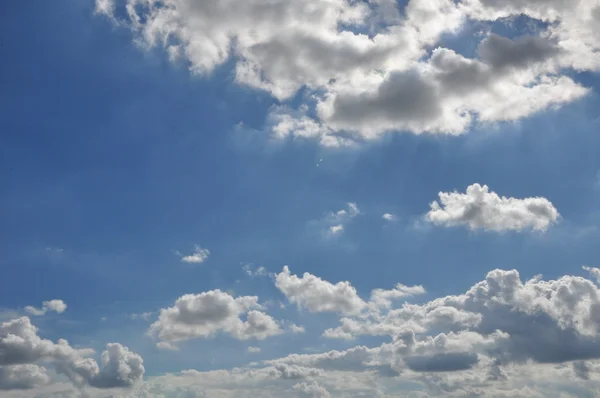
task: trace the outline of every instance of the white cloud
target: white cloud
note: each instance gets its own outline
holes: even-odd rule
[[[382,219],[386,220],[387,221],[396,221],[397,219],[398,218],[394,215],[390,213],[386,213],[382,215]]]
[[[302,277],[291,274],[288,267],[284,266],[282,272],[277,275],[275,281],[276,286],[286,297],[292,303],[297,304],[298,307],[307,309],[311,312],[336,312],[348,314],[358,313],[367,305],[358,295],[355,288],[348,282],[340,282],[333,284],[309,273],[304,273]]]
[[[581,267],[586,271],[590,273],[590,275],[594,278],[597,283],[600,283],[600,269],[595,267],[585,266]]]
[[[389,290],[381,289],[374,289],[371,294],[371,299],[370,301],[378,307],[382,307],[387,308],[391,306],[393,300],[404,298],[416,295],[425,294],[425,289],[421,286],[406,286],[402,284],[397,284],[394,289]]]
[[[472,229],[482,229],[496,231],[504,231],[508,230],[519,231],[530,229],[541,231],[546,231],[560,216],[557,210],[550,201],[542,197],[526,198],[522,199],[501,197],[494,192],[490,192],[487,185],[474,184],[468,187],[465,194],[456,192],[439,192],[439,202],[431,202],[431,209],[426,215],[426,219],[433,224],[445,226],[467,226]]]
[[[292,323],[292,324],[289,325],[288,330],[292,333],[303,333],[305,332],[305,328],[303,326]]]
[[[67,310],[67,305],[64,301],[57,299],[48,301],[44,301],[41,308],[37,308],[33,306],[26,306],[25,311],[34,316],[40,316],[45,315],[48,311],[52,311],[60,314]]]
[[[312,222],[316,224],[318,228],[322,229],[322,232],[325,237],[333,237],[341,235],[345,230],[345,226],[351,222],[360,214],[360,210],[356,204],[357,203],[349,202],[346,208],[333,212],[329,212],[320,220]]]
[[[181,257],[181,261],[186,263],[197,264],[203,263],[209,256],[210,255],[210,251],[197,245],[195,245],[194,252],[190,255],[184,255]]]
[[[344,230],[344,226],[341,224],[337,224],[339,225],[330,226],[328,232],[332,235],[336,235],[342,233]]]
[[[44,368],[38,363],[52,364],[57,372],[64,373],[80,388],[91,386],[98,388],[105,388],[131,386],[143,378],[144,370],[142,358],[125,347],[117,343],[107,344],[107,350],[102,353],[102,371],[94,359],[89,357],[95,352],[90,349],[74,349],[65,339],[59,339],[57,343],[41,338],[38,334],[38,329],[33,325],[28,317],[21,317],[0,324],[0,389],[30,389],[48,383],[50,379]]]
[[[32,364],[24,364],[20,365],[16,365],[0,367],[0,390],[26,390],[34,388],[34,387],[44,385],[50,382],[50,378],[46,372],[45,368],[41,366]]]
[[[255,347],[251,346],[247,348],[247,352],[250,353],[259,353],[261,352],[261,348],[259,347]]]
[[[243,268],[244,272],[249,276],[253,277],[256,276],[265,276],[268,274],[266,269],[264,266],[260,266],[256,268],[251,264],[247,264],[243,266]]]
[[[304,393],[306,397],[315,398],[327,398],[331,397],[330,393],[323,387],[314,382],[312,383],[303,382],[297,384],[292,387],[293,390],[300,391]]]
[[[314,139],[324,146],[345,146],[376,138],[386,131],[400,131],[462,134],[476,121],[494,122],[515,120],[582,98],[588,91],[569,76],[571,70],[599,70],[600,66],[599,0],[551,1],[518,0],[502,2],[487,0],[411,0],[403,11],[394,1],[380,0],[367,3],[343,0],[274,1],[267,10],[261,0],[196,1],[192,0],[167,0],[162,2],[127,0],[122,13],[121,26],[129,26],[134,33],[136,42],[148,47],[162,46],[171,58],[185,57],[192,73],[207,75],[230,59],[234,59],[236,82],[265,91],[280,100],[290,99],[302,88],[308,90],[307,100],[296,109],[274,107],[266,122],[274,137]],[[502,18],[515,18],[521,15],[549,24],[533,36],[513,39],[490,34],[481,41],[476,55],[469,59],[439,45],[444,34],[458,33],[470,21],[492,22]],[[110,16],[115,15],[113,1],[97,0],[95,9]]]
[[[195,294],[188,294],[178,298],[173,307],[160,310],[158,320],[150,326],[149,333],[159,340],[159,344],[164,342],[170,349],[174,343],[196,338],[208,338],[219,332],[226,333],[237,339],[243,340],[252,339],[262,339],[282,333],[280,326],[272,317],[262,312],[258,311],[261,307],[256,296],[243,296],[235,298],[230,294],[217,290]],[[246,316],[245,322],[241,317]],[[166,348],[164,344],[159,347]]]
[[[82,386],[89,385],[98,388],[104,388],[127,387],[131,386],[142,380],[145,371],[142,358],[137,354],[132,352],[127,348],[118,343],[109,343],[101,356],[102,369],[93,359],[84,358],[59,365],[59,370],[67,375],[72,382],[78,386]]]

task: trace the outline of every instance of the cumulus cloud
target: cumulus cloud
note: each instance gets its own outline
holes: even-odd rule
[[[259,347],[255,347],[251,346],[247,348],[247,352],[250,353],[259,353],[261,352],[261,348]]]
[[[397,284],[394,289],[389,290],[381,289],[374,289],[371,294],[371,303],[372,303],[379,307],[390,307],[392,303],[392,300],[395,300],[411,296],[423,294],[427,291],[421,286],[406,286],[402,284]]]
[[[516,120],[581,98],[589,91],[570,77],[571,71],[598,70],[600,66],[598,0],[550,1],[516,0],[503,2],[488,0],[411,0],[405,7],[389,0],[367,2],[346,0],[274,1],[267,5],[259,0],[196,1],[190,0],[127,0],[118,14],[112,1],[96,0],[96,11],[110,16],[121,15],[118,23],[131,29],[138,44],[147,47],[163,47],[170,59],[186,59],[192,73],[206,76],[229,60],[234,60],[235,76],[238,83],[266,91],[282,102],[292,98],[301,88],[310,93],[298,108],[274,107],[266,122],[273,136],[314,139],[324,146],[346,146],[376,138],[387,131],[400,131],[460,134],[468,130],[476,120],[487,122]],[[525,15],[543,26],[530,36],[511,38],[490,34],[482,38],[475,56],[466,57],[440,45],[441,36],[460,32],[462,27],[475,21],[490,24],[500,18],[510,19]]]
[[[48,301],[44,301],[41,308],[37,308],[33,306],[26,306],[25,311],[34,316],[40,316],[45,315],[48,311],[52,311],[60,314],[67,310],[67,305],[64,301],[57,299]]]
[[[99,388],[129,387],[142,380],[145,370],[143,364],[143,359],[137,354],[132,352],[127,348],[118,343],[109,343],[101,356],[102,369],[93,359],[85,358],[65,363],[60,365],[59,370],[67,375],[76,385],[83,386],[88,385]]]
[[[48,376],[44,367],[32,364],[26,364],[22,365],[16,365],[0,367],[0,390],[28,390],[40,385],[44,385],[50,382],[50,377]]]
[[[450,192],[439,192],[439,202],[435,201],[430,204],[431,209],[426,215],[426,219],[435,225],[448,226],[467,226],[471,229],[482,229],[494,231],[521,231],[527,229],[531,229],[539,231],[546,231],[560,216],[557,210],[550,201],[542,197],[526,198],[522,199],[502,197],[495,193],[490,191],[487,185],[473,184],[467,188],[466,193]]]
[[[106,350],[101,354],[102,371],[94,359],[89,357],[95,352],[90,349],[74,349],[65,339],[61,339],[56,343],[38,336],[38,329],[33,325],[28,317],[20,317],[0,324],[0,389],[31,389],[38,385],[47,384],[50,380],[45,368],[38,363],[52,364],[57,372],[66,374],[74,383],[79,388],[90,386],[98,388],[106,388],[130,386],[143,379],[144,370],[142,358],[125,347],[117,343],[108,344]]]
[[[421,305],[406,303],[383,314],[376,314],[370,317],[344,318],[339,328],[328,331],[329,337],[357,336],[362,334],[373,335],[388,335],[394,337],[394,351],[408,356],[402,360],[413,370],[429,365],[444,368],[449,361],[472,365],[477,362],[471,354],[483,355],[495,360],[495,364],[524,363],[531,361],[542,363],[560,363],[577,360],[600,359],[600,349],[596,342],[600,334],[600,291],[594,283],[581,277],[565,276],[556,280],[546,281],[536,278],[523,282],[517,271],[494,270],[489,272],[485,280],[478,283],[462,295],[442,297]],[[431,337],[429,331],[447,331]]]
[[[304,273],[302,277],[291,274],[289,267],[284,266],[282,272],[277,275],[275,279],[276,286],[286,297],[292,303],[297,304],[297,307],[306,309],[312,312],[336,312],[348,314],[358,313],[367,305],[358,295],[355,288],[348,282],[340,282],[333,284],[309,273]]]
[[[160,348],[172,347],[174,343],[196,338],[205,338],[213,336],[219,332],[228,334],[237,339],[243,340],[252,339],[262,339],[282,333],[279,323],[270,316],[260,311],[261,307],[256,296],[243,296],[235,298],[230,294],[217,290],[195,294],[187,294],[176,300],[174,306],[160,310],[158,320],[150,326],[149,333],[159,340]]]
[[[316,383],[309,383],[304,382],[296,384],[291,388],[296,391],[300,391],[304,393],[306,397],[315,398],[327,398],[331,397],[330,393],[323,387]]]
[[[210,255],[210,251],[197,245],[195,245],[193,254],[187,255],[182,255],[179,253],[177,254],[181,255],[181,261],[185,263],[194,264],[199,264],[204,262]]]

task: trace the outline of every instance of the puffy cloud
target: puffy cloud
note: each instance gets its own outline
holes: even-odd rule
[[[132,352],[127,348],[118,343],[109,343],[101,356],[102,370],[95,361],[89,358],[84,358],[66,363],[60,365],[59,370],[64,373],[77,385],[81,386],[88,385],[99,388],[129,387],[142,380],[145,370],[143,364],[143,359],[137,354]]]
[[[172,347],[172,343],[197,338],[204,338],[212,336],[219,332],[226,333],[237,339],[244,340],[253,338],[261,340],[274,335],[282,333],[280,326],[273,318],[266,314],[257,310],[261,308],[257,296],[243,296],[235,298],[230,294],[217,290],[195,294],[187,294],[176,300],[174,306],[160,310],[158,320],[150,326],[149,333],[160,340],[163,348]],[[245,321],[240,318],[244,315],[247,317]]]
[[[82,355],[88,355],[92,352],[88,350],[78,350],[71,347],[66,340],[60,340],[56,343],[39,337],[37,333],[37,328],[33,325],[28,317],[23,317],[5,322],[0,325],[0,366],[7,365],[24,364],[33,363],[42,360],[55,360],[59,361]]]
[[[142,379],[144,372],[143,362],[142,358],[125,347],[117,343],[107,344],[107,350],[102,353],[101,358],[103,368],[101,371],[96,361],[89,357],[95,352],[90,349],[76,349],[70,346],[66,340],[61,339],[56,343],[38,336],[38,330],[27,317],[23,317],[2,323],[0,327],[0,389],[30,389],[38,385],[48,383],[50,380],[44,368],[37,363],[53,364],[57,371],[67,374],[72,381],[80,388],[91,386],[98,388],[106,388],[130,386]]]
[[[371,302],[380,307],[390,307],[392,303],[392,300],[395,300],[411,296],[423,294],[427,291],[421,286],[406,286],[402,284],[397,284],[394,289],[389,290],[381,289],[374,289],[371,294]]]
[[[421,305],[404,303],[400,308],[390,309],[384,316],[378,313],[365,317],[343,319],[340,327],[326,331],[328,337],[350,337],[362,334],[395,336],[396,349],[404,348],[406,355],[417,353],[425,357],[416,359],[418,364],[430,363],[430,360],[441,359],[448,361],[459,357],[440,357],[436,354],[457,353],[466,353],[486,355],[501,364],[526,362],[532,360],[539,363],[560,363],[569,361],[600,358],[600,349],[596,343],[600,333],[600,291],[594,283],[581,277],[566,276],[550,282],[536,278],[522,283],[518,271],[490,271],[485,280],[476,284],[463,295],[442,297]],[[432,338],[427,332],[445,330],[448,331]]]
[[[330,393],[323,387],[315,383],[309,383],[303,382],[297,384],[292,387],[293,390],[300,391],[304,393],[306,397],[315,398],[327,398],[331,397]]]
[[[195,248],[193,253],[189,255],[184,255],[181,257],[181,261],[187,263],[194,264],[198,264],[202,263],[209,257],[210,253],[210,251],[195,244]]]
[[[44,315],[49,311],[53,311],[60,314],[67,310],[67,305],[64,301],[57,299],[48,301],[44,301],[41,308],[37,308],[32,306],[26,306],[25,311],[32,315],[36,316],[40,316]]]
[[[305,332],[305,328],[303,326],[292,323],[293,324],[290,324],[288,328],[291,333],[303,333]]]
[[[45,368],[32,364],[25,364],[23,365],[16,365],[0,367],[0,390],[24,390],[31,389],[36,386],[43,385],[49,383],[50,379],[46,372]]]
[[[274,137],[312,138],[326,146],[345,146],[376,138],[386,131],[400,131],[462,134],[476,121],[495,122],[519,119],[540,111],[581,98],[589,91],[569,77],[570,70],[598,70],[600,66],[599,26],[600,0],[552,1],[516,0],[411,0],[401,11],[397,2],[386,0],[359,2],[347,0],[273,1],[267,5],[259,0],[204,1],[200,4],[192,0],[126,0],[118,24],[132,28],[136,42],[148,47],[163,46],[171,59],[183,57],[188,61],[192,72],[205,75],[230,59],[234,60],[237,83],[264,90],[280,100],[292,98],[302,88],[309,93],[297,110],[282,106],[273,108],[266,122]],[[468,58],[438,45],[443,34],[456,33],[469,21],[495,22],[500,18],[515,18],[519,14],[547,24],[532,36],[512,39],[492,34],[484,37],[475,56]],[[115,18],[113,1],[96,0],[96,10]]]
[[[347,314],[359,313],[367,304],[358,296],[355,288],[348,282],[340,282],[333,284],[309,273],[305,273],[301,278],[292,274],[287,266],[284,266],[282,272],[277,275],[275,279],[276,286],[286,297],[292,303],[297,304],[298,307],[307,309],[311,312],[337,312]]]
[[[559,213],[550,201],[542,197],[528,198],[524,199],[501,197],[494,192],[490,192],[487,185],[473,184],[467,188],[466,193],[451,192],[449,193],[439,192],[439,202],[430,203],[431,209],[426,215],[426,219],[433,224],[447,226],[456,226],[465,225],[472,229],[484,229],[494,231],[504,231],[508,230],[519,231],[526,229],[544,231],[559,219]]]

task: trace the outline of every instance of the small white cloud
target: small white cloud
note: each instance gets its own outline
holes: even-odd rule
[[[289,325],[288,330],[292,333],[303,333],[305,332],[305,328],[302,326],[297,325],[293,323]]]
[[[57,299],[48,301],[44,301],[41,308],[37,308],[33,306],[26,306],[25,311],[34,316],[40,316],[45,315],[48,311],[52,311],[60,314],[67,310],[67,305],[64,301]]]
[[[251,346],[247,348],[247,352],[250,353],[259,353],[261,352],[261,348],[257,347],[255,347]]]
[[[210,253],[210,251],[197,245],[195,245],[195,247],[194,252],[190,255],[182,256],[181,261],[187,263],[194,264],[198,264],[202,263],[209,257]]]
[[[426,220],[436,225],[447,226],[467,226],[471,229],[481,229],[495,231],[519,231],[530,229],[541,231],[545,231],[561,217],[557,210],[550,201],[542,197],[535,197],[522,199],[500,196],[494,192],[490,192],[487,185],[473,184],[467,188],[466,193],[450,192],[439,192],[439,204],[436,200],[430,204],[431,209],[425,216]]]
[[[382,218],[387,221],[396,221],[397,219],[398,218],[394,215],[390,213],[386,213],[384,214],[383,214]]]
[[[253,264],[247,264],[243,266],[243,269],[247,275],[252,277],[257,276],[265,276],[268,274],[266,269],[264,266],[260,266],[256,269]]]
[[[337,235],[343,232],[344,230],[344,226],[340,224],[337,225],[331,226],[330,225],[328,232],[332,235]]]

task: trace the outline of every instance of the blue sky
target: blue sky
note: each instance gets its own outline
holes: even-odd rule
[[[244,396],[237,390],[210,389],[211,370],[258,369],[260,382],[238,387],[253,396],[391,397],[415,394],[473,396],[466,372],[486,372],[495,356],[474,346],[465,352],[478,356],[478,365],[441,372],[412,365],[417,351],[398,360],[395,377],[376,375],[363,361],[358,371],[322,366],[309,357],[297,358],[288,355],[339,352],[365,346],[378,351],[376,361],[384,361],[381,347],[396,341],[417,318],[397,323],[389,334],[353,331],[352,339],[323,336],[346,319],[384,325],[388,308],[376,306],[371,290],[421,285],[426,293],[398,295],[392,309],[401,309],[404,301],[431,307],[434,299],[465,293],[495,269],[518,270],[523,283],[538,274],[550,282],[595,284],[593,266],[598,264],[600,226],[600,114],[598,45],[589,38],[600,33],[600,24],[587,21],[600,7],[586,1],[566,11],[561,1],[547,1],[548,15],[533,2],[461,2],[467,11],[443,12],[440,23],[414,12],[420,23],[446,26],[438,35],[414,39],[423,54],[395,51],[378,61],[377,51],[359,62],[351,53],[328,49],[320,65],[291,30],[278,31],[283,59],[270,46],[276,39],[248,45],[236,11],[215,11],[215,26],[203,28],[205,10],[188,0],[166,1],[175,10],[166,45],[178,46],[179,58],[171,60],[160,36],[151,44],[149,28],[165,21],[155,17],[168,8],[138,1],[139,27],[125,11],[125,2],[63,1],[29,4],[13,1],[0,6],[0,265],[6,277],[0,279],[0,315],[5,323],[27,316],[43,340],[67,339],[73,348],[93,348],[96,354],[74,353],[68,358],[91,357],[104,369],[86,379],[77,367],[61,372],[65,359],[42,353],[32,363],[0,358],[0,387],[10,396],[51,396],[58,391],[95,396]],[[507,375],[524,365],[535,377],[529,386],[515,377],[477,387],[490,397],[510,390],[518,396],[544,396],[543,380],[557,380],[556,390],[587,397],[600,385],[600,354],[545,361],[560,365],[554,376],[533,351],[530,357],[501,362]],[[482,64],[497,93],[482,85],[458,96],[440,82],[433,100],[426,96],[437,47]],[[524,308],[518,300],[503,303],[533,318],[541,311],[563,328],[573,328],[578,344],[596,344],[599,328],[591,299],[578,296],[567,314],[543,305]],[[198,297],[217,288],[224,300],[257,296],[261,305],[240,310],[242,323],[252,308],[275,322],[265,334],[225,324],[230,318],[200,318],[219,307]],[[355,10],[367,23],[392,18],[370,28],[349,22],[348,35],[387,33],[383,26],[401,26],[386,6],[403,10],[405,5],[379,0],[370,12]],[[187,331],[184,338],[169,337],[168,331],[190,324],[166,314],[184,294],[198,295],[192,324],[212,332]],[[239,24],[227,56],[218,61],[204,43],[217,38],[222,15]],[[482,324],[438,325],[417,332],[417,341],[463,330],[491,339]],[[474,217],[460,204],[473,184],[487,185],[490,192],[510,199],[477,203]],[[335,387],[344,372],[380,380],[377,390]],[[439,193],[455,193],[459,214],[429,212]],[[260,379],[273,365],[297,367],[309,375]],[[25,364],[45,373],[10,384],[9,370]],[[55,299],[68,304],[65,311],[48,310],[37,317],[25,308]],[[105,365],[100,359],[107,343],[121,343],[120,357]],[[262,71],[259,81],[239,75],[244,60]],[[568,350],[559,332],[548,337],[547,350]],[[263,10],[256,29],[283,29]],[[526,94],[542,81],[563,76],[547,92]],[[185,262],[197,247],[209,250],[204,261]],[[453,391],[440,392],[438,379],[456,380]],[[590,23],[579,38],[572,28],[574,23]],[[425,348],[418,355],[463,355],[451,350],[433,354]],[[262,9],[258,0],[247,3],[247,13]],[[459,7],[455,3],[438,0],[432,7]],[[342,301],[365,316],[335,307]],[[124,380],[117,365],[127,363],[130,372]],[[179,351],[156,347],[161,341],[179,347]],[[281,272],[285,264],[303,283],[295,279]],[[143,372],[136,371],[136,358],[143,358]],[[499,54],[484,58],[483,46]],[[577,378],[579,368],[588,370],[588,377]],[[332,1],[347,12],[348,2]],[[383,69],[381,81],[369,73]],[[260,347],[259,353],[246,353],[247,347]],[[292,331],[291,323],[304,328],[302,333]],[[383,53],[388,44],[373,41]],[[534,210],[528,198],[539,198]],[[348,290],[335,284],[348,280]],[[518,41],[527,35],[538,41]]]

